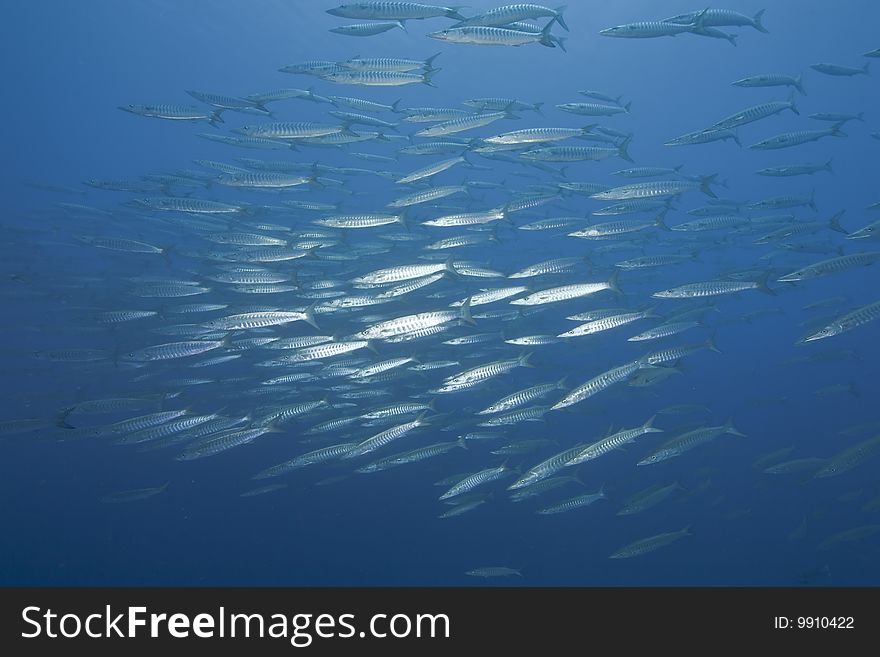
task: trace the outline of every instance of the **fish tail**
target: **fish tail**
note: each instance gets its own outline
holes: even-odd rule
[[[628,148],[632,140],[632,136],[628,136],[619,144],[618,149],[618,153],[621,158],[629,162],[635,163],[631,157],[628,152]]]
[[[713,198],[717,198],[717,195],[711,190],[710,185],[714,183],[718,184],[715,179],[716,179],[718,174],[717,173],[707,176],[700,176],[700,190],[704,193]]]
[[[567,9],[567,5],[563,5],[555,8],[555,17],[560,26],[567,31],[570,31],[563,17],[563,12]]]
[[[437,68],[433,68],[425,71],[422,76],[422,83],[432,87],[438,86],[432,82],[432,78],[434,74],[443,69]]]
[[[754,15],[753,20],[753,24],[756,29],[764,33],[769,33],[769,31],[763,26],[762,22],[763,14],[765,13],[765,9],[761,9]]]
[[[426,72],[440,69],[436,69],[432,66],[432,62],[442,53],[442,51],[436,53],[428,58],[424,62],[424,68]]]
[[[845,235],[850,233],[840,225],[840,219],[845,212],[845,210],[841,210],[841,211],[835,214],[829,221],[829,227],[833,230],[841,233]]]
[[[608,279],[607,283],[608,289],[615,293],[619,295],[623,294],[618,284],[619,270],[615,270]]]
[[[768,280],[770,272],[766,271],[758,280],[755,281],[757,290],[764,293],[772,296],[776,296],[776,292],[768,287]]]
[[[725,433],[742,437],[746,437],[746,434],[744,434],[735,428],[732,417],[728,418],[724,426]]]

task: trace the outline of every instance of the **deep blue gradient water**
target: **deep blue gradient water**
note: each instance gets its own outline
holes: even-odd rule
[[[330,2],[89,0],[81,3],[34,1],[7,5],[1,49],[4,66],[2,213],[2,333],[0,475],[0,583],[7,585],[521,585],[584,586],[665,585],[877,585],[880,581],[880,459],[876,453],[838,476],[813,478],[818,467],[794,474],[765,474],[755,461],[787,447],[774,461],[831,457],[878,434],[878,326],[872,322],[826,340],[795,344],[822,324],[878,299],[878,268],[858,268],[794,284],[775,282],[779,275],[837,255],[878,250],[876,240],[852,240],[823,228],[798,240],[821,252],[787,252],[777,243],[753,244],[781,224],[691,233],[651,229],[612,240],[579,240],[557,231],[529,232],[514,227],[549,217],[586,217],[605,203],[572,193],[498,223],[497,239],[453,254],[505,274],[549,258],[589,255],[593,267],[530,281],[536,288],[606,280],[620,260],[659,253],[698,254],[686,264],[620,273],[621,298],[605,292],[508,322],[489,320],[409,343],[380,345],[369,361],[400,356],[460,360],[460,367],[368,384],[390,394],[298,418],[247,445],[192,462],[175,460],[182,446],[147,452],[54,425],[60,411],[84,400],[176,394],[162,408],[239,416],[264,406],[326,399],[339,405],[340,377],[293,385],[277,397],[257,396],[261,380],[295,370],[257,367],[275,353],[255,349],[228,363],[196,369],[189,365],[222,352],[132,367],[123,355],[146,346],[186,339],[155,330],[249,310],[256,305],[298,309],[312,302],[292,294],[247,296],[210,281],[211,293],[177,300],[133,296],[138,277],[207,281],[220,270],[204,253],[228,248],[205,240],[206,228],[185,215],[153,213],[128,203],[146,195],[88,188],[87,178],[136,181],[143,175],[199,170],[195,158],[235,164],[244,157],[408,173],[453,155],[401,156],[396,163],[363,161],[352,151],[392,156],[406,141],[371,141],[339,148],[301,146],[300,150],[242,150],[197,137],[272,120],[227,110],[221,125],[141,117],[116,109],[130,103],[198,104],[185,89],[237,96],[298,87],[407,107],[458,107],[468,98],[494,96],[544,103],[543,115],[531,111],[454,137],[484,137],[526,127],[579,127],[593,122],[632,134],[633,165],[618,158],[567,164],[563,175],[468,154],[478,170],[459,165],[433,178],[439,186],[479,180],[504,184],[500,189],[479,190],[412,209],[410,234],[396,226],[353,232],[309,259],[258,265],[308,281],[327,278],[360,295],[344,282],[382,267],[423,262],[425,244],[465,229],[425,229],[417,224],[448,212],[485,210],[565,180],[616,186],[636,181],[610,174],[628,166],[682,167],[690,175],[718,174],[717,195],[747,203],[781,195],[815,196],[815,206],[742,215],[794,214],[797,222],[822,221],[845,209],[841,222],[850,232],[879,219],[877,183],[879,73],[835,78],[810,69],[818,61],[861,67],[878,43],[879,7],[867,1],[742,1],[728,7],[750,16],[766,6],[767,35],[749,27],[729,27],[739,45],[685,33],[674,38],[617,39],[599,35],[602,28],[702,9],[682,1],[568,2],[566,48],[491,47],[440,42],[425,35],[454,23],[439,17],[362,39],[327,31],[353,21],[329,16]],[[501,427],[504,437],[382,473],[352,474],[366,460],[317,464],[275,480],[252,481],[255,472],[321,446],[365,439],[384,428],[347,428],[321,442],[301,443],[309,426],[426,393],[458,370],[532,351],[535,369],[519,368],[473,390],[436,396],[437,420],[378,452],[376,457],[457,438],[473,428],[474,413],[509,393],[566,376],[570,387],[661,347],[701,343],[711,336],[721,353],[702,350],[679,361],[681,372],[650,388],[620,384],[540,421]],[[656,417],[663,430],[579,467],[580,480],[523,503],[510,502],[505,479],[486,485],[487,502],[455,518],[439,519],[443,477],[498,466],[506,459],[489,452],[515,439],[550,438],[556,443],[506,461],[523,472],[562,449],[640,424],[659,411],[682,403],[705,408]],[[503,339],[569,330],[568,315],[596,308],[654,308],[664,318],[704,304],[651,298],[655,291],[743,270],[769,271],[773,297],[754,290],[706,299],[705,326],[651,345],[625,339],[662,321],[646,320],[608,332],[530,349],[504,344]],[[385,204],[411,189],[364,172],[333,175],[345,184],[270,193],[214,186],[171,190],[217,201],[275,205],[287,199],[340,203],[340,213],[383,212]],[[360,87],[277,71],[286,64],[360,56],[424,59],[438,52],[435,86]],[[663,143],[753,105],[788,98],[791,87],[741,88],[730,83],[762,72],[802,75],[806,95],[795,94],[799,117],[788,111],[739,128],[740,147],[730,141],[672,148]],[[363,328],[358,315],[382,319],[443,308],[450,302],[511,281],[460,276],[447,278],[402,300],[342,315],[318,314],[320,333],[342,338]],[[864,113],[864,121],[847,121],[842,136],[774,152],[747,147],[777,133],[830,127],[810,113]],[[729,417],[746,438],[724,435],[664,463],[635,465],[664,441],[698,426],[723,424]],[[556,110],[557,103],[586,102],[582,88],[623,96],[632,112],[611,117],[582,117]],[[332,122],[331,105],[293,99],[270,105],[278,120]],[[607,558],[629,542],[687,527],[691,535],[631,560]],[[642,489],[676,482],[683,488],[650,510],[618,517],[624,501]],[[113,236],[171,248],[166,256],[94,248],[82,238]],[[287,210],[240,221],[272,223],[311,233],[322,214]],[[536,509],[604,486],[608,499],[566,513],[538,516]],[[822,163],[831,158],[834,171],[780,179],[756,175],[756,169],[787,164]],[[695,190],[677,197],[665,222],[679,224],[710,198]],[[157,309],[159,317],[109,326],[94,319],[103,311]],[[193,302],[227,303],[228,310],[197,316],[168,313],[171,305]],[[168,490],[146,499],[114,504],[100,501],[113,492],[162,486]],[[92,363],[51,356],[63,349],[104,349],[109,357]],[[522,577],[478,579],[465,572],[494,565],[522,570]],[[441,345],[451,336],[504,331],[489,344]],[[71,425],[95,427],[157,410],[84,417]],[[299,321],[276,330],[283,337],[319,333]],[[256,485],[279,482],[288,487],[264,495],[240,497]],[[423,127],[386,112],[404,135]],[[382,241],[389,233],[428,236],[419,242]],[[35,430],[15,433],[7,422],[34,419]],[[461,11],[470,16],[493,5],[480,1]],[[553,404],[565,393],[557,391],[537,404]],[[384,251],[371,255],[357,249],[378,244]],[[515,307],[503,301],[473,311]],[[564,146],[607,145],[571,139]],[[197,386],[180,379],[211,379]]]

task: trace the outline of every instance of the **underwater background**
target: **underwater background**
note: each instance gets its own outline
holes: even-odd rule
[[[426,35],[457,24],[442,15],[362,38],[329,31],[341,25],[368,21],[329,15],[335,4],[299,1],[90,1],[78,3],[43,1],[8,4],[2,45],[5,74],[2,274],[0,464],[0,583],[7,586],[177,585],[876,586],[880,580],[880,419],[877,412],[878,325],[866,321],[827,339],[801,340],[878,300],[878,271],[870,257],[795,283],[777,279],[814,263],[879,250],[876,239],[849,236],[876,221],[879,74],[827,75],[810,67],[821,62],[862,69],[876,47],[880,8],[871,2],[739,2],[725,7],[750,17],[765,7],[762,26],[718,27],[737,41],[685,32],[674,37],[623,39],[599,34],[609,27],[703,10],[679,1],[569,2],[551,45],[491,46],[446,42]],[[221,122],[162,119],[119,110],[130,104],[166,104],[213,111],[185,92],[195,90],[233,97],[291,88],[409,108],[475,109],[462,102],[488,96],[543,104],[539,111],[514,107],[491,124],[449,135],[449,154],[399,155],[407,145],[444,140],[410,136],[432,123],[406,122],[406,113],[372,113],[300,96],[270,103],[271,116],[224,109]],[[326,335],[341,341],[384,320],[442,309],[470,296],[473,324],[446,319],[444,332],[318,360],[307,367],[262,364],[280,354],[240,339]],[[136,429],[113,424],[178,408],[188,415],[245,418],[234,430],[271,425],[272,431],[207,458],[178,458],[198,436],[158,448],[116,443]],[[378,132],[380,137],[339,146],[302,143],[253,150],[200,137],[200,133],[242,137],[235,129],[278,121],[342,124],[330,111],[356,112],[396,124],[394,129],[348,124],[337,136]],[[362,86],[278,70],[296,63],[373,57],[425,60],[438,52],[428,84]],[[507,486],[553,454],[645,423],[651,416],[659,430],[554,476],[577,475],[532,499],[513,502]],[[327,301],[377,292],[352,286],[351,280],[382,268],[444,262],[452,254],[454,271],[392,302],[337,311]],[[321,218],[390,212],[388,202],[423,188],[395,181],[399,177],[465,152],[465,157],[429,180],[462,191],[407,210],[406,222],[356,230],[316,225]],[[611,189],[647,180],[698,181],[691,190],[653,196],[671,207],[615,217],[590,214],[611,203],[559,185],[580,182]],[[266,468],[328,445],[357,443],[419,416],[427,421],[369,456],[326,460],[265,481],[252,478]],[[663,364],[676,370],[637,386],[647,366],[574,405],[550,409],[577,385],[659,349],[705,345]],[[544,305],[472,304],[479,291],[525,284],[527,293],[577,283],[604,283],[617,269],[619,289]],[[223,184],[237,174],[193,162],[201,160],[243,167],[242,158],[289,162],[303,184],[267,191]],[[494,134],[539,127],[581,128],[593,123],[612,130],[506,152],[498,158],[472,151]],[[524,347],[504,341],[524,336],[555,336],[578,325],[565,317],[597,309],[655,314],[601,333]],[[691,145],[665,145],[753,105],[792,98],[798,107],[737,127],[732,138]],[[564,378],[564,386],[528,403],[536,417],[482,428],[481,410],[511,393]],[[319,330],[301,321],[216,334],[207,323],[232,314],[313,309]],[[442,480],[503,467],[500,475],[466,493],[473,508],[443,519]],[[662,462],[636,465],[672,438],[730,421],[743,436],[719,434]],[[380,472],[354,472],[370,460],[464,437],[466,447]],[[315,425],[392,405],[433,401],[433,409],[310,435]],[[528,353],[532,367],[514,366],[462,391],[438,393],[447,376]],[[254,260],[255,246],[210,240],[223,233],[267,236],[301,249],[295,260]],[[719,280],[755,283],[739,293],[684,300],[653,297],[655,291]],[[249,294],[215,278],[257,270],[279,274],[295,290]],[[609,148],[600,161],[549,161],[518,157],[529,149],[560,146]],[[204,340],[219,343],[205,354],[156,360],[130,356],[151,345]],[[776,151],[748,147],[777,134],[833,129],[844,133]],[[555,107],[564,103],[617,104],[589,98],[581,90],[600,91],[630,108],[610,116],[578,115]],[[450,228],[420,225],[433,217],[507,208],[496,222]],[[157,210],[170,198],[210,200],[240,208],[233,215]],[[658,342],[627,339],[682,313],[699,324]],[[728,223],[712,230],[665,230],[699,217],[687,212],[716,203]],[[609,221],[635,221],[641,228],[602,239],[579,239],[567,233]],[[731,83],[756,74],[802,75],[802,86],[742,87]],[[573,259],[558,273],[520,280],[505,277],[529,265],[557,258]],[[210,288],[196,297],[146,296],[145,288],[162,283]],[[675,532],[673,539],[632,558],[608,558],[626,545]],[[627,270],[616,263],[658,254],[683,256],[676,264]],[[409,357],[417,359],[366,381],[356,370],[374,362]],[[605,498],[562,513],[535,512],[598,490]],[[758,176],[760,168],[808,164],[821,167],[812,175]],[[651,508],[619,515],[631,497],[663,490]],[[680,173],[628,179],[621,169],[680,167]],[[442,251],[425,246],[458,235],[476,237],[473,245]],[[89,413],[78,403],[127,398],[128,407]],[[457,361],[446,370],[408,370],[416,362]],[[549,230],[520,230],[526,224],[556,218],[568,220]],[[194,302],[223,306],[201,314],[175,311]],[[312,375],[271,388],[268,378],[304,372]],[[156,313],[124,322],[106,313],[131,310]],[[458,11],[469,18],[495,6],[478,1]],[[816,113],[863,115],[838,122],[809,118]],[[272,418],[277,409],[313,402],[319,405]],[[801,224],[810,228],[763,240],[767,234]],[[700,190],[699,177],[714,175],[709,195]],[[475,335],[473,343],[444,344],[444,340]],[[616,152],[627,134],[629,162]],[[266,483],[280,487],[242,497]]]

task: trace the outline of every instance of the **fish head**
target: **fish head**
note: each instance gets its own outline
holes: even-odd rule
[[[681,14],[663,20],[663,22],[676,24],[689,25],[693,23],[698,16],[700,12],[689,12],[691,13]]]
[[[338,6],[338,7],[326,10],[327,13],[333,16],[351,18],[356,16],[351,15],[366,12],[368,12],[370,8],[367,3],[354,3],[352,4],[346,4]]]
[[[874,236],[878,227],[876,224],[872,224],[852,233],[847,236],[847,239],[860,239]]]
[[[804,343],[834,336],[840,333],[842,329],[833,323],[820,329],[814,333],[803,337],[800,342]]]
[[[440,30],[433,32],[427,34],[428,37],[440,40],[444,40],[448,41],[452,39],[453,32],[449,29]]]
[[[625,37],[632,36],[637,33],[638,29],[637,25],[630,24],[628,25],[622,25],[604,29],[599,32],[601,35],[615,37]]]

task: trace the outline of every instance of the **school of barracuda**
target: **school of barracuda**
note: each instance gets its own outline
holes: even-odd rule
[[[837,142],[862,138],[863,113],[812,113],[834,105],[806,95],[811,75],[868,76],[870,67],[804,62],[811,72],[756,71],[744,79],[706,82],[744,87],[741,106],[666,142],[677,167],[639,159],[639,137],[626,130],[626,119],[640,110],[625,100],[625,88],[599,91],[570,87],[570,101],[552,107],[530,96],[450,98],[438,93],[436,107],[409,107],[406,85],[444,86],[443,50],[424,59],[361,56],[280,64],[278,83],[303,79],[302,89],[204,91],[168,89],[169,99],[184,92],[200,104],[120,103],[133,122],[156,119],[193,124],[193,134],[229,148],[224,159],[169,163],[169,172],[128,179],[86,178],[94,204],[57,203],[69,220],[68,242],[82,251],[101,250],[122,267],[126,298],[83,313],[112,347],[41,350],[35,357],[100,375],[100,363],[127,373],[130,385],[105,399],[70,399],[53,418],[6,418],[0,428],[5,436],[45,430],[61,440],[100,440],[133,452],[161,450],[177,461],[230,458],[282,432],[288,439],[272,442],[275,458],[242,473],[242,496],[278,494],[304,467],[363,479],[446,459],[450,465],[436,495],[439,520],[513,503],[524,513],[578,515],[598,501],[629,516],[683,493],[676,481],[641,490],[604,479],[601,461],[617,451],[640,473],[693,450],[734,449],[760,428],[740,432],[731,419],[698,407],[698,422],[676,427],[676,415],[694,408],[657,408],[655,417],[618,417],[606,435],[543,435],[546,421],[557,413],[592,413],[609,396],[625,397],[687,375],[691,359],[724,359],[725,321],[743,318],[750,295],[778,295],[823,276],[847,277],[879,261],[877,222],[859,208],[821,207],[812,182],[831,173]],[[329,30],[344,37],[375,37],[418,20],[439,24],[427,37],[445,46],[554,47],[565,58],[565,40],[594,38],[565,19],[565,9],[518,3],[470,14],[463,9],[402,2],[359,2],[326,10],[332,16],[359,21]],[[706,37],[737,46],[737,35],[771,39],[763,11],[749,17],[729,9],[704,8],[678,16],[609,27],[597,34],[614,38]],[[787,184],[765,198],[742,198],[725,186],[725,164],[704,171],[689,166],[686,148],[718,141],[754,150],[755,175],[806,181],[795,194]],[[816,314],[784,318],[800,348],[851,331],[871,340],[865,325],[880,317],[880,301],[854,306],[843,296],[815,302],[823,317],[805,329],[797,323]],[[788,467],[782,452],[761,466],[774,473],[805,469],[818,478],[840,475],[880,453],[880,438],[857,437]],[[673,527],[653,537],[628,536],[612,559],[640,556],[689,535],[690,528]],[[743,248],[754,264],[731,271],[713,266],[713,252]],[[175,488],[160,477],[156,487],[109,493],[103,501],[128,503]],[[820,139],[828,157],[804,162],[796,146]],[[493,248],[515,252],[516,268],[491,265]],[[301,102],[321,108],[323,121],[294,120]],[[488,565],[467,574],[485,577],[519,574],[519,570]],[[678,273],[697,260],[717,272],[697,279]],[[321,148],[347,155],[351,166],[323,165]],[[375,205],[365,209],[350,187],[365,180]],[[209,389],[213,405],[190,405],[189,391]],[[751,126],[765,121],[778,127],[775,136],[760,139]],[[628,358],[606,361],[607,344],[627,349]],[[378,95],[365,87],[397,87]],[[531,249],[536,231],[548,239]],[[615,171],[596,173],[605,160]]]

